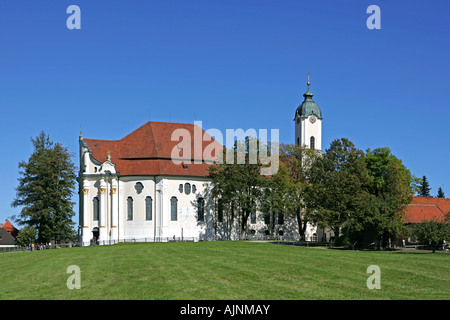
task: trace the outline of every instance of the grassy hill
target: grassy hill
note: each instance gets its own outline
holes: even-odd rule
[[[175,300],[270,299],[275,300],[302,299],[448,299],[450,295],[450,254],[441,253],[437,254],[386,252],[368,252],[296,247],[263,243],[239,242],[188,242],[184,243],[144,243],[24,252],[6,253],[0,254],[0,299],[165,299]],[[379,265],[381,272],[381,290],[369,290],[365,284],[370,275],[366,271],[369,265]],[[66,283],[69,276],[66,269],[71,265],[78,265],[81,271],[81,290],[68,290]]]

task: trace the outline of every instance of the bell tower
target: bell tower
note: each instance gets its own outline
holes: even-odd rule
[[[295,123],[295,144],[298,145],[314,149],[321,150],[322,136],[322,115],[320,107],[311,99],[315,95],[310,91],[309,72],[308,74],[307,91],[304,95],[304,100],[300,106],[296,110],[294,119]]]

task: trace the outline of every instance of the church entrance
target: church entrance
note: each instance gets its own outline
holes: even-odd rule
[[[95,245],[98,244],[99,233],[99,229],[100,228],[96,227],[92,229],[93,236],[91,240],[91,245]]]

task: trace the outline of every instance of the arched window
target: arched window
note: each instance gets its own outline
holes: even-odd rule
[[[171,221],[177,221],[177,205],[178,201],[176,197],[174,196],[170,198],[171,208]]]
[[[180,193],[183,193],[183,186],[184,185],[180,184],[178,189]]]
[[[310,147],[311,149],[315,149],[315,138],[316,137],[312,136],[310,138]]]
[[[268,213],[267,211],[264,215],[264,221],[267,226],[269,226],[271,221],[271,215],[270,210]]]
[[[151,197],[149,196],[147,196],[145,200],[146,210],[146,220],[152,220],[152,208],[153,202]]]
[[[253,207],[253,208],[251,212],[250,219],[251,220],[250,223],[252,224],[256,224],[256,205],[254,202]]]
[[[128,197],[127,200],[127,220],[133,220],[133,199],[132,197]]]
[[[283,213],[279,212],[278,215],[278,221],[277,221],[279,225],[282,225],[284,222],[284,217]]]
[[[191,185],[189,183],[185,183],[184,188],[185,194],[188,195],[191,193]]]
[[[192,193],[194,193],[195,195],[196,190],[196,186],[194,183],[192,186]]]
[[[99,219],[99,199],[98,197],[94,197],[93,200],[93,219],[94,221],[98,221]],[[83,222],[86,224],[87,224],[87,222]]]
[[[202,198],[198,198],[197,202],[198,204],[198,221],[204,221],[204,199]]]
[[[223,222],[223,203],[222,199],[218,199],[218,217],[217,215],[218,222]]]

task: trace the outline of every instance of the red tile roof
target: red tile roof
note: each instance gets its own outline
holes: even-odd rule
[[[442,218],[446,214],[450,212],[450,198],[444,198],[422,197],[413,197],[412,202],[406,208],[404,215],[405,221],[408,223],[419,223],[425,220],[429,220],[435,218]]]
[[[4,229],[10,234],[14,237],[16,237],[19,231],[19,230],[14,227],[9,220],[5,220],[7,221],[3,224],[3,229]]]
[[[211,146],[216,146],[218,150],[222,150],[222,146],[197,125],[193,124],[159,122],[148,122],[136,130],[119,140],[84,139],[92,152],[92,156],[101,163],[106,162],[108,151],[110,151],[111,160],[115,165],[116,170],[121,176],[144,175],[163,175],[186,176],[204,177],[209,176],[208,166],[215,160],[215,155],[213,151],[212,157],[208,157],[199,164],[193,163],[194,160],[203,160],[200,158],[194,159],[194,130],[202,135],[207,135],[211,140],[202,142],[201,148],[202,154],[206,147]],[[182,160],[190,160],[192,164],[175,164],[172,160],[171,156],[172,150],[177,150],[176,154],[183,155],[183,151],[178,150],[176,145],[182,145],[184,141],[183,138],[178,138],[171,141],[172,133],[178,129],[187,130],[191,137],[190,146],[191,144],[190,157]],[[188,156],[190,152],[186,152]]]

